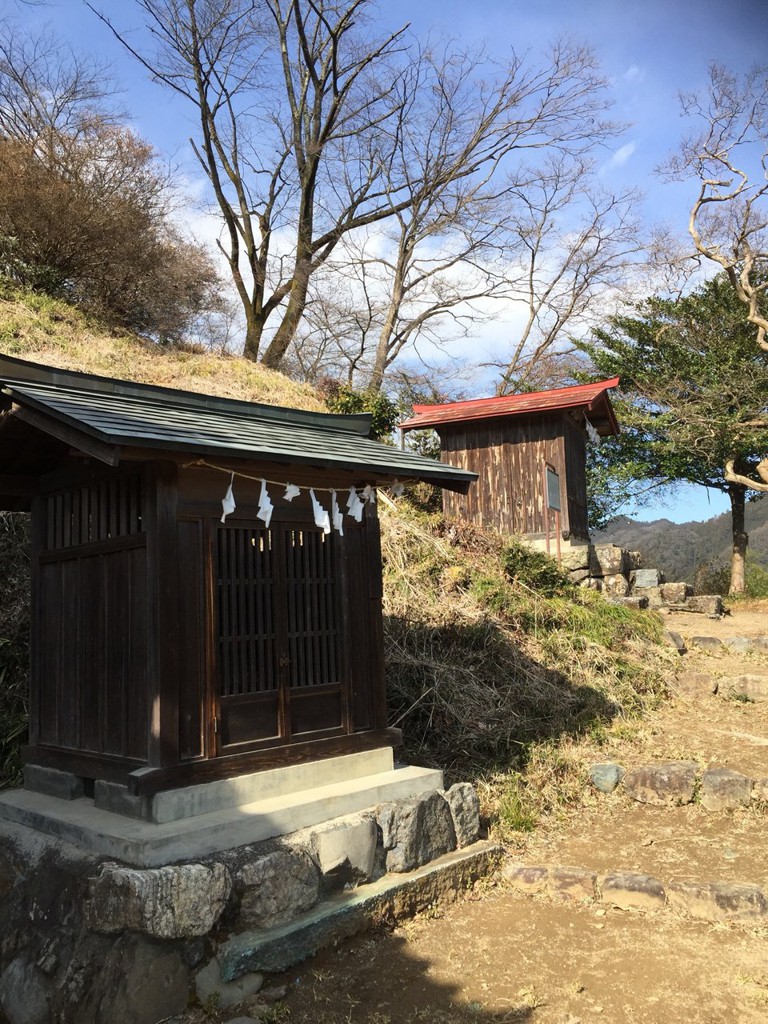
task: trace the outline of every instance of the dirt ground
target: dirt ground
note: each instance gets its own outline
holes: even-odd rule
[[[556,904],[546,898],[517,896],[499,882],[485,882],[455,905],[426,914],[393,930],[344,942],[274,981],[287,985],[287,997],[267,1010],[261,1020],[297,1024],[490,1024],[494,1022],[549,1024],[762,1024],[768,1021],[768,928],[690,922],[669,911],[651,913],[629,912],[588,905]],[[736,881],[768,886],[768,813],[759,807],[715,815],[696,805],[665,810],[635,804],[620,792],[608,796],[594,792],[585,780],[583,801],[577,810],[565,811],[520,840],[508,854],[524,862],[646,872],[663,880]],[[692,759],[704,766],[728,766],[756,778],[768,776],[768,704],[747,704],[717,696],[673,699],[640,723],[626,723],[594,751],[596,760],[614,760],[628,768],[653,760]],[[665,617],[665,625],[685,636],[768,636],[768,601],[715,621],[683,613]],[[741,656],[711,655],[692,651],[679,662],[688,671],[768,674],[768,652]]]
[[[722,1024],[768,1022],[768,929],[693,923],[667,912],[651,914],[581,906],[557,905],[547,900],[513,895],[501,885],[480,891],[469,900],[381,935],[345,943],[287,975],[286,1019],[303,1024],[449,1024],[529,1021],[533,1024]],[[572,864],[601,870],[636,870],[668,880],[733,881],[768,885],[768,815],[758,807],[725,814],[710,814],[697,805],[663,810],[635,804],[622,794],[607,796],[585,790],[583,805],[523,839],[511,855],[528,863]],[[675,698],[637,727],[625,729],[600,757],[629,767],[653,760],[692,759],[704,766],[727,766],[754,777],[768,777],[768,706],[712,697]],[[768,636],[768,603],[739,610],[717,621],[681,612],[664,617],[666,626],[685,636]],[[681,657],[681,669],[721,674],[768,673],[768,652],[738,656],[697,652]]]

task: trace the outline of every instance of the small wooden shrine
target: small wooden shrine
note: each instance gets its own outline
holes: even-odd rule
[[[565,541],[588,543],[586,477],[587,441],[619,432],[608,391],[619,384],[618,377],[600,382],[534,393],[436,405],[414,405],[414,416],[400,425],[402,431],[434,428],[440,436],[443,463],[478,474],[479,480],[469,493],[444,495],[444,510],[447,515],[464,518],[509,534],[545,543]]]
[[[116,782],[135,796],[317,758],[394,744],[399,733],[387,727],[383,667],[380,549],[374,487],[417,478],[466,492],[474,475],[369,439],[370,418],[304,412],[107,379],[0,357],[0,509],[32,512],[32,636],[30,741],[24,752],[25,763],[67,772],[83,779]]]

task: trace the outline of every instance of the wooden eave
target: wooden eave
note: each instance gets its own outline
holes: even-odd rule
[[[195,457],[311,467],[326,473],[336,470],[355,473],[371,483],[413,479],[424,480],[465,494],[476,475],[384,444],[364,436],[370,419],[314,413],[281,409],[122,382],[106,381],[105,388],[98,387],[105,379],[36,367],[36,373],[26,377],[9,378],[8,370],[19,372],[20,361],[0,358],[0,379],[5,378],[4,397],[12,402],[12,414],[35,428],[111,466],[137,449],[177,457],[181,453]],[[85,376],[87,387],[80,387]]]

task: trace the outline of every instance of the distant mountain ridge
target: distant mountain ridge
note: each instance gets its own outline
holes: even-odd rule
[[[667,580],[693,582],[697,569],[706,564],[716,567],[728,565],[731,557],[731,513],[724,513],[707,521],[676,524],[664,518],[648,522],[640,522],[624,516],[617,517],[604,530],[594,532],[592,538],[594,543],[613,543],[627,549],[641,551],[644,566],[663,570]],[[746,528],[749,535],[748,559],[768,568],[768,501],[763,495],[756,500],[748,502],[746,509]]]

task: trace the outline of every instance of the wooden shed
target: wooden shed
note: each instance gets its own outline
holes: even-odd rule
[[[25,763],[125,785],[135,795],[392,744],[399,734],[387,727],[383,666],[380,547],[374,490],[362,489],[414,478],[466,492],[473,475],[369,439],[370,418],[304,412],[107,379],[0,357],[0,509],[32,511],[32,637],[30,741],[24,752]],[[222,523],[222,499],[231,495],[236,506]]]
[[[534,393],[436,405],[414,405],[414,416],[400,425],[403,431],[433,428],[440,436],[442,461],[447,465],[478,473],[478,481],[468,494],[444,494],[444,510],[447,515],[465,518],[512,535],[519,535],[549,545],[550,541],[588,542],[586,468],[588,435],[608,436],[619,432],[608,391],[619,384],[618,377],[600,382]]]

